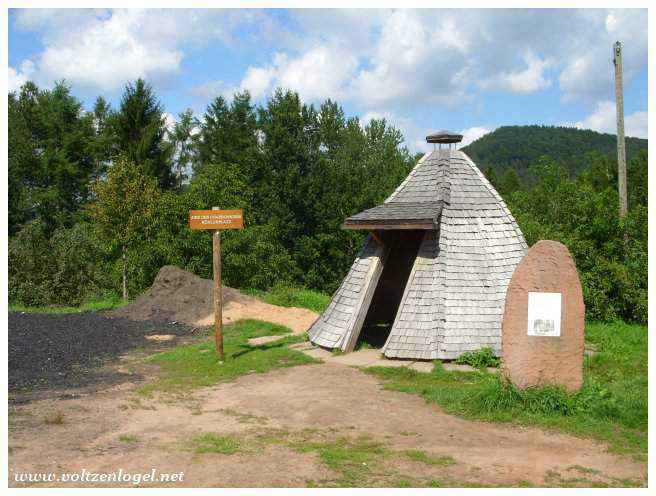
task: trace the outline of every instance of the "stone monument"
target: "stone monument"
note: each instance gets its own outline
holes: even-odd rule
[[[581,388],[584,347],[584,321],[585,311],[581,285],[575,264],[566,246],[556,241],[539,241],[529,251],[517,267],[512,277],[507,291],[502,331],[503,372],[516,386],[522,388],[552,384],[565,386],[568,391],[575,391]]]

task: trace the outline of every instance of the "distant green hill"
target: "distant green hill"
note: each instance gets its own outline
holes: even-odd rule
[[[508,167],[514,167],[521,178],[526,179],[529,175],[528,170],[529,166],[535,164],[541,156],[547,155],[565,166],[574,176],[586,166],[585,155],[593,151],[616,158],[616,135],[602,134],[594,131],[565,127],[530,125],[528,126],[503,126],[462,148],[483,172],[490,166],[499,176]],[[626,138],[627,162],[636,153],[648,147],[648,139]]]

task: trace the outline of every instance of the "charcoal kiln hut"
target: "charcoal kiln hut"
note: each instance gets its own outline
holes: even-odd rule
[[[327,308],[308,331],[311,342],[326,348],[352,351],[360,338],[381,345],[385,357],[416,359],[453,359],[465,352],[489,346],[499,355],[501,351],[501,328],[507,287],[515,268],[527,251],[527,244],[515,220],[501,197],[468,156],[456,148],[463,136],[447,131],[442,131],[427,136],[428,143],[434,143],[434,150],[424,155],[406,178],[384,203],[347,218],[342,228],[371,231],[361,250]]]

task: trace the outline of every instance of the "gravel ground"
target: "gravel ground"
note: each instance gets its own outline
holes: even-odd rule
[[[146,339],[146,335],[165,334],[180,336],[188,334],[190,330],[187,326],[148,321],[137,322],[122,318],[114,318],[91,312],[72,314],[46,314],[11,312],[8,321],[8,382],[10,391],[56,388],[72,388],[110,382],[116,382],[122,379],[123,374],[99,370],[106,362],[134,348],[154,348],[174,344],[177,339],[166,342],[156,342]]]

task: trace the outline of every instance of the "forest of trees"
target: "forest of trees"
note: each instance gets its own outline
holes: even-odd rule
[[[246,229],[223,233],[223,278],[228,286],[265,289],[277,284],[301,286],[333,292],[348,269],[363,240],[363,233],[339,229],[344,218],[383,201],[407,174],[417,160],[403,145],[403,135],[384,120],[373,120],[365,126],[355,117],[347,118],[339,104],[329,100],[317,107],[303,103],[293,91],[277,90],[263,105],[255,106],[247,93],[236,94],[230,102],[219,96],[209,103],[203,115],[194,116],[190,109],[180,114],[171,130],[165,126],[164,109],[150,85],[141,80],[128,84],[116,109],[100,96],[88,112],[63,82],[46,91],[29,82],[9,97],[9,302],[27,305],[74,304],[108,294],[137,295],[151,284],[161,265],[174,264],[208,278],[211,274],[211,237],[205,232],[187,229],[188,210],[216,207],[244,209]],[[496,166],[506,160],[508,143],[498,148],[487,136],[466,148],[505,198],[531,245],[539,239],[559,239],[569,247],[581,272],[588,319],[647,322],[647,152],[632,149],[629,169],[630,213],[625,221],[618,218],[615,159],[603,148],[589,147],[574,167],[559,154],[522,155],[521,128],[515,128],[515,157],[529,173],[518,173],[514,166],[502,170]],[[587,149],[573,138],[567,137],[569,149]],[[560,129],[531,126],[544,134],[565,132]]]
[[[472,143],[463,149],[476,163],[492,169],[496,175],[501,176],[511,170],[518,174],[522,179],[531,181],[535,178],[530,169],[542,156],[548,156],[564,167],[572,176],[576,176],[589,165],[588,154],[592,152],[610,156],[616,154],[617,139],[615,135],[603,134],[594,131],[565,127],[530,125],[532,126],[502,126]],[[629,161],[641,151],[647,149],[647,140],[628,137],[626,141],[627,157]]]

